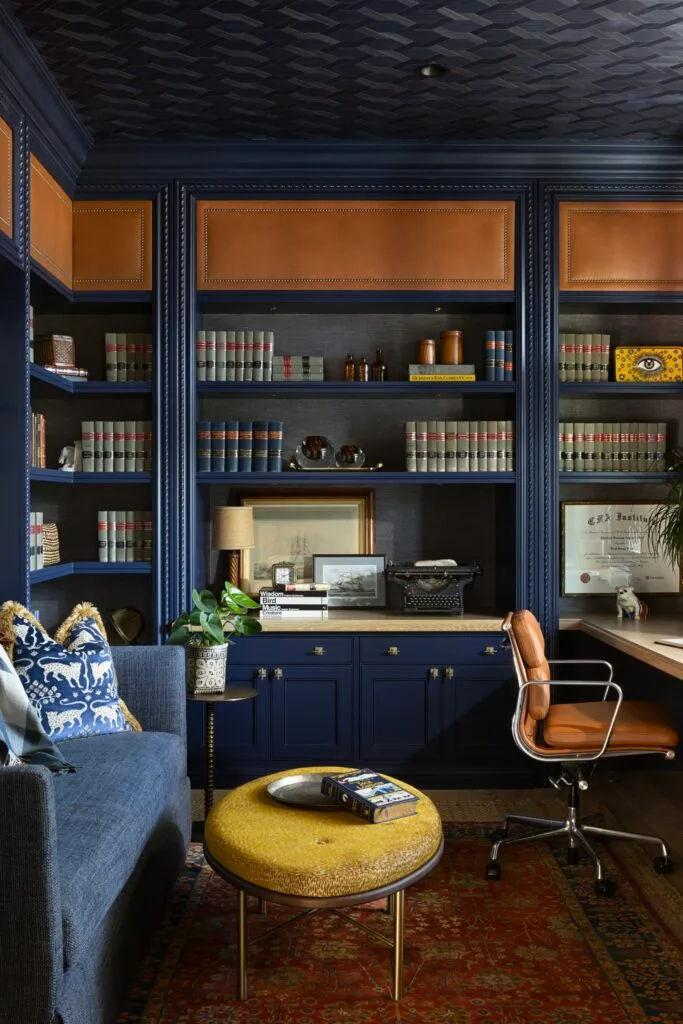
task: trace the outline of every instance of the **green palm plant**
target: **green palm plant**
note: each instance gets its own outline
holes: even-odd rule
[[[666,502],[658,506],[649,518],[647,529],[648,544],[652,553],[656,555],[662,554],[672,567],[676,568],[680,563],[683,547],[683,450],[676,448],[673,452],[673,462],[669,468],[668,491]]]
[[[250,635],[260,632],[262,627],[259,619],[248,615],[249,609],[258,609],[260,605],[234,585],[226,581],[219,599],[209,590],[192,590],[193,608],[189,611],[183,612],[171,625],[171,631],[166,643],[198,647],[207,647],[235,643],[235,635]]]

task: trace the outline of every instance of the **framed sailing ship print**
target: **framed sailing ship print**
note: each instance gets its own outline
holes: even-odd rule
[[[278,562],[294,563],[297,580],[313,582],[313,555],[329,551],[350,555],[374,553],[374,492],[370,490],[347,492],[298,491],[294,492],[243,493],[240,497],[240,504],[252,507],[254,524],[254,547],[242,553],[242,589],[254,595],[260,588],[272,586],[272,565]]]

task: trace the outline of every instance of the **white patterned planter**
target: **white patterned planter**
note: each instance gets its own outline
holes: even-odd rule
[[[225,690],[228,644],[205,647],[186,646],[186,680],[188,693],[198,694],[221,693]]]

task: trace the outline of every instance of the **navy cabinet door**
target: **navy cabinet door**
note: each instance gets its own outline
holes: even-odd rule
[[[270,755],[273,759],[343,766],[353,759],[353,724],[354,694],[352,666],[343,665],[284,665],[280,679],[271,669],[270,692]]]
[[[237,762],[268,757],[269,747],[268,725],[269,721],[269,692],[267,679],[258,679],[257,667],[230,665],[228,686],[255,688],[257,696],[253,699],[215,704],[215,743],[217,768],[223,774]]]
[[[431,677],[429,667],[423,665],[399,666],[368,666],[361,668],[361,722],[360,755],[361,761],[371,763],[404,760],[414,763],[436,761],[441,758],[442,697],[440,679]]]

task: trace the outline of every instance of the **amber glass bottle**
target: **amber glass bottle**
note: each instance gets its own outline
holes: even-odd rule
[[[353,355],[349,354],[344,365],[344,380],[349,381],[353,381],[355,378],[355,361]]]
[[[356,380],[367,382],[369,378],[369,371],[367,362],[363,356],[359,358],[356,368]]]
[[[388,375],[387,366],[383,358],[383,353],[381,349],[376,349],[376,360],[371,364],[370,379],[373,381],[386,381]]]

